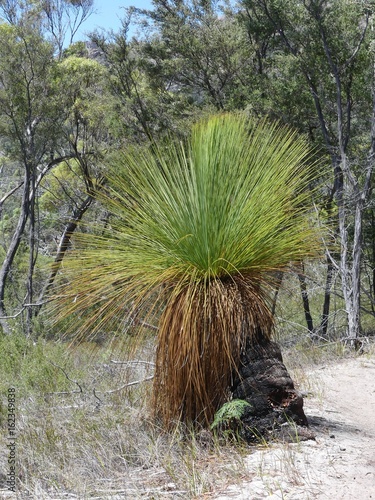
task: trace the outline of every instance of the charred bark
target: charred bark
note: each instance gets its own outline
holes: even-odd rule
[[[300,439],[311,439],[314,435],[307,429],[308,422],[303,409],[303,399],[301,394],[295,389],[294,384],[283,362],[280,349],[276,343],[264,340],[264,342],[256,345],[249,343],[241,358],[241,364],[232,387],[232,394],[234,399],[246,400],[249,404],[242,414],[239,435],[248,442],[255,442],[261,440],[284,439],[289,441],[296,439],[297,433]]]
[[[308,330],[310,335],[313,335],[314,333],[313,319],[311,314],[310,307],[309,297],[307,287],[306,281],[306,277],[304,273],[304,267],[302,262],[302,272],[298,272],[298,277],[300,284],[301,294],[306,322]]]

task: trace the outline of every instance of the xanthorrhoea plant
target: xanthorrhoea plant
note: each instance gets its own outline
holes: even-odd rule
[[[65,264],[68,282],[60,292],[58,303],[64,316],[78,313],[85,318],[82,331],[103,329],[122,319],[127,305],[137,309],[145,302],[150,310],[163,299],[163,310],[159,321],[153,406],[166,425],[176,420],[197,421],[208,424],[224,400],[242,348],[247,340],[259,342],[270,337],[273,329],[273,319],[267,304],[265,287],[274,271],[287,268],[288,264],[312,255],[317,247],[317,230],[309,221],[309,184],[313,177],[306,141],[287,128],[264,121],[251,122],[245,116],[225,114],[213,117],[195,125],[188,141],[124,153],[110,166],[106,191],[98,193],[98,199],[113,216],[104,232],[87,232],[79,235],[77,248]]]

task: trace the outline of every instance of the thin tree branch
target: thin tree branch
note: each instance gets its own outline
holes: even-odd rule
[[[21,183],[20,183],[10,191],[3,196],[0,200],[0,211],[2,207],[2,206],[6,200],[20,188],[23,186],[24,182],[23,180]]]
[[[0,320],[14,319],[21,315],[27,308],[34,307],[40,307],[46,303],[47,303],[51,300],[47,300],[42,302],[36,303],[30,303],[24,304],[20,310],[16,313],[13,315],[6,316],[2,316],[1,315]]]
[[[341,69],[344,69],[350,65],[357,55],[364,41],[366,35],[369,22],[370,13],[367,10],[366,15],[365,25],[362,34],[358,43],[352,54],[348,59],[343,65]]]

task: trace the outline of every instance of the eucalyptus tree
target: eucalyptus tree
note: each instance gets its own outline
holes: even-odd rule
[[[80,219],[91,201],[90,190],[100,177],[100,152],[108,147],[108,121],[110,114],[103,92],[104,86],[104,67],[95,61],[75,57],[59,60],[55,55],[55,46],[45,38],[38,13],[33,17],[32,12],[28,11],[18,24],[5,23],[0,25],[0,104],[0,140],[6,164],[7,177],[1,180],[6,193],[1,198],[4,215],[8,206],[14,207],[4,235],[0,276],[0,320],[4,331],[10,332],[9,321],[12,317],[26,318],[26,331],[30,331],[35,308],[35,299],[40,291],[41,283],[35,283],[35,273],[40,245],[44,245],[46,238],[43,229],[48,218],[39,205],[40,197],[46,190],[54,169],[66,162],[79,178],[80,191],[68,188],[65,181],[65,195],[70,192],[71,200],[65,196],[60,199],[61,214],[65,219],[58,224],[69,225],[69,219]],[[62,230],[62,249],[70,233]],[[43,250],[45,257],[51,256],[52,250],[51,245]],[[58,250],[57,263],[61,261],[63,254]],[[22,280],[17,274],[17,268],[22,268]],[[26,270],[24,260],[29,259]],[[65,199],[65,208],[61,208]],[[68,163],[74,159],[75,163]]]
[[[311,0],[303,2],[292,0],[241,0],[242,14],[246,28],[252,36],[262,34],[272,41],[271,49],[263,53],[264,61],[272,61],[269,101],[276,99],[275,114],[282,113],[283,118],[308,134],[313,142],[323,148],[329,156],[332,167],[332,186],[326,195],[325,210],[332,222],[337,215],[337,228],[332,230],[340,241],[340,259],[335,259],[333,250],[327,249],[328,269],[326,291],[327,300],[334,270],[340,271],[348,325],[348,334],[351,339],[356,339],[360,331],[360,299],[363,213],[369,201],[373,169],[375,116],[374,111],[374,70],[372,16],[373,2]],[[328,307],[326,300],[323,313],[322,328],[326,332]]]
[[[58,62],[54,67],[53,84],[64,118],[60,132],[62,140],[71,153],[72,157],[46,175],[41,186],[40,210],[46,209],[45,220],[51,217],[54,221],[54,234],[59,240],[50,273],[40,293],[38,301],[42,305],[52,285],[70,243],[71,236],[77,228],[78,224],[93,203],[93,190],[98,190],[104,181],[102,161],[107,151],[115,147],[116,139],[112,137],[115,105],[107,89],[108,71],[102,64],[91,58],[71,55]],[[75,52],[72,46],[70,52]]]
[[[70,154],[61,148],[58,142],[58,131],[61,125],[56,101],[52,91],[49,79],[54,62],[53,47],[40,36],[30,25],[22,26],[3,24],[0,27],[0,87],[1,125],[0,138],[2,147],[9,159],[13,160],[20,169],[20,175],[15,177],[15,181],[21,193],[19,215],[6,244],[5,253],[0,270],[0,317],[6,316],[5,297],[6,283],[16,255],[24,235],[28,223],[29,227],[29,268],[27,280],[27,288],[24,303],[32,303],[33,295],[32,270],[35,262],[36,234],[36,193],[42,179],[49,170]],[[2,319],[2,326],[7,329],[6,322]]]
[[[255,348],[268,343],[273,331],[273,317],[268,306],[267,288],[276,269],[286,270],[289,264],[315,254],[319,240],[316,227],[310,223],[309,185],[314,175],[310,152],[305,140],[284,127],[264,121],[249,121],[245,116],[224,114],[196,123],[188,140],[125,151],[108,164],[107,186],[97,194],[98,199],[112,215],[111,220],[75,235],[75,249],[65,261],[62,286],[57,289],[52,316],[64,319],[65,330],[70,323],[75,335],[94,334],[102,330],[121,331],[126,323],[126,310],[130,308],[135,314],[159,317],[153,404],[155,412],[167,427],[179,420],[209,425],[215,412],[226,399],[233,374],[240,362],[240,355],[249,343]]]
[[[161,81],[176,95],[187,95],[195,106],[209,106],[215,111],[244,108],[249,93],[248,89],[252,84],[252,54],[245,50],[246,39],[238,24],[233,12],[225,2],[214,0],[207,1],[191,0],[182,2],[177,0],[154,0],[152,10],[137,10],[144,26],[148,27],[150,31],[143,49],[148,62],[148,68],[154,79]]]
[[[140,59],[136,44],[132,44],[127,40],[128,25],[124,20],[124,25],[119,33],[106,36],[96,33],[91,36],[93,42],[101,51],[100,55],[109,70],[108,88],[118,102],[118,132],[127,138],[132,137],[135,142],[153,141],[153,129],[158,117],[154,116],[152,103],[156,102],[148,87],[146,79],[140,64]]]
[[[63,54],[64,46],[68,46],[72,44],[77,33],[82,25],[91,15],[94,11],[94,0],[41,0],[40,3],[44,20],[44,26],[46,30],[50,35],[57,49],[60,58]]]
[[[25,22],[31,22],[51,40],[59,57],[61,57],[65,46],[71,45],[78,30],[94,11],[93,6],[95,0],[35,0],[31,1],[17,0],[0,0],[0,12],[4,20],[15,26]]]
[[[161,77],[159,63],[151,57],[146,48],[148,44],[143,40],[134,38],[129,41],[129,24],[132,18],[132,13],[123,20],[123,25],[119,32],[105,35],[97,33],[91,35],[91,39],[100,52],[99,56],[103,64],[108,70],[108,90],[113,97],[117,107],[117,126],[112,129],[119,139],[127,143],[144,143],[151,142],[171,131],[182,131],[187,129],[190,123],[200,112],[186,94],[176,92],[168,81]],[[152,44],[158,45],[156,39]]]

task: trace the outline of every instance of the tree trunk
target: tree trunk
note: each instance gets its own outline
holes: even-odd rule
[[[327,268],[326,281],[324,293],[324,298],[322,316],[320,325],[319,330],[319,336],[324,337],[322,338],[327,338],[328,326],[330,308],[331,292],[332,285],[334,273],[334,266],[331,260],[331,258],[327,253]]]
[[[26,171],[23,186],[23,192],[22,197],[21,210],[16,228],[14,232],[4,260],[0,269],[0,324],[5,334],[10,334],[11,330],[6,317],[7,313],[5,303],[5,295],[6,283],[23,234],[30,212],[29,195],[30,197],[30,178],[29,171]]]
[[[272,299],[271,308],[271,312],[272,316],[275,316],[277,301],[279,293],[283,278],[283,272],[277,272],[275,275],[273,283],[273,287],[275,288],[275,292],[273,297]]]
[[[366,172],[365,181],[361,187],[346,164],[346,159],[343,157],[344,171],[352,188],[353,192],[352,196],[354,208],[354,232],[351,253],[351,260],[349,257],[349,241],[346,216],[347,209],[343,200],[339,199],[338,205],[339,211],[339,221],[341,244],[341,257],[340,266],[342,282],[342,286],[348,322],[348,337],[356,348],[359,345],[357,340],[360,333],[360,288],[361,268],[362,246],[362,232],[363,212],[370,188],[373,170],[373,164],[374,148],[372,146]],[[373,127],[375,123],[375,105],[374,107]]]
[[[292,440],[296,438],[296,429],[309,426],[303,407],[303,399],[300,393],[295,389],[294,384],[283,362],[280,349],[276,343],[265,339],[263,342],[255,345],[249,342],[245,351],[242,355],[239,370],[232,387],[232,394],[234,399],[246,400],[250,405],[244,412],[241,418],[242,424],[240,430],[240,436],[249,442],[261,440],[280,439]],[[306,430],[300,429],[301,438],[312,438],[313,434]]]
[[[309,299],[306,282],[306,278],[304,274],[304,266],[302,262],[302,273],[298,273],[298,277],[299,279],[302,299],[306,323],[310,335],[314,334],[313,320],[311,315],[310,308]]]
[[[55,258],[51,270],[50,274],[40,295],[38,301],[39,305],[36,314],[39,312],[42,304],[49,292],[53,284],[64,257],[69,245],[72,236],[83,216],[92,203],[93,198],[90,194],[74,212],[72,220],[66,226],[61,237]]]
[[[38,250],[37,247],[38,242],[35,234],[36,228],[35,205],[35,180],[33,174],[30,181],[31,191],[29,202],[29,261],[28,274],[26,284],[27,295],[26,298],[26,303],[33,304],[34,288],[34,272]],[[32,331],[33,307],[27,307],[26,312],[26,335],[31,335]]]
[[[360,334],[360,292],[361,270],[362,239],[362,220],[364,204],[360,198],[357,202],[355,212],[354,233],[354,237],[352,255],[352,301],[353,305],[352,309],[353,327],[349,322],[349,336],[356,339]]]

